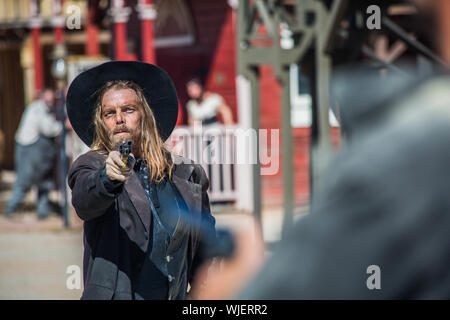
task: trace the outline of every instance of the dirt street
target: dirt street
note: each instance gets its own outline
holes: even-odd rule
[[[0,233],[0,299],[78,299],[81,295],[81,289],[75,289],[69,290],[66,286],[66,282],[70,274],[66,274],[68,266],[73,265],[82,266],[82,240],[81,229],[71,231],[49,231]]]
[[[82,223],[72,208],[69,215],[70,229],[64,229],[62,217],[53,211],[49,218],[42,221],[37,219],[34,204],[35,195],[34,191],[30,191],[19,211],[11,220],[4,217],[4,207],[11,194],[12,184],[15,177],[13,172],[5,172],[0,189],[0,299],[63,299],[79,299],[82,292],[82,256],[83,252],[82,229]],[[249,221],[250,214],[237,211],[228,205],[220,206],[215,204],[211,208],[218,227],[233,228]],[[282,208],[266,208],[263,212],[263,231],[266,242],[273,242],[280,238],[282,218]],[[79,278],[81,285],[80,289],[71,289],[66,286],[69,279],[69,287],[76,285],[76,271],[80,271]],[[57,200],[58,194],[52,193],[49,198]]]

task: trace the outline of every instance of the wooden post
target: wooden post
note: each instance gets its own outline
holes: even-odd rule
[[[86,21],[86,37],[87,41],[86,42],[85,51],[88,56],[95,56],[100,54],[100,49],[98,40],[98,36],[99,30],[98,26],[93,23],[96,7],[93,5],[89,5]]]
[[[44,83],[43,78],[43,66],[41,49],[40,40],[40,30],[42,26],[42,19],[39,14],[38,0],[32,0],[31,5],[31,16],[29,24],[31,30],[33,47],[34,59],[34,80],[35,94],[39,93],[43,88]]]
[[[142,61],[155,64],[156,62],[156,57],[154,45],[154,24],[153,22],[156,18],[156,12],[154,8],[151,0],[140,0],[138,7],[139,17],[141,20],[142,58]]]
[[[129,15],[131,10],[127,7],[123,7],[123,0],[113,0],[112,16],[114,25],[115,45],[115,60],[128,60],[129,58],[127,51],[127,24]]]
[[[64,41],[64,27],[65,19],[63,15],[62,14],[62,8],[63,0],[53,0],[52,5],[52,17],[51,21],[53,28],[53,32],[54,36],[55,44],[62,44]]]

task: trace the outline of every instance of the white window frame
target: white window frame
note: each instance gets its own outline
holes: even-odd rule
[[[291,112],[291,126],[294,128],[303,128],[310,127],[312,123],[312,98],[310,94],[301,94],[298,92],[299,84],[299,68],[297,64],[290,64],[290,90]],[[329,113],[329,122],[330,126],[338,128],[339,124],[332,110],[330,108]]]

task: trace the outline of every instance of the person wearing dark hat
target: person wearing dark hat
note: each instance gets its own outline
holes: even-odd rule
[[[211,214],[207,191],[209,183],[203,168],[189,160],[172,155],[164,146],[164,142],[170,135],[176,124],[178,109],[178,100],[174,86],[167,73],[157,66],[135,61],[115,61],[105,63],[81,73],[70,85],[67,100],[68,117],[75,132],[92,149],[74,162],[68,174],[68,182],[72,192],[72,203],[78,215],[84,222],[84,258],[83,265],[84,287],[82,299],[185,299],[196,268],[202,261],[199,249],[200,229],[191,227],[197,223],[210,232],[215,234],[215,219]],[[125,164],[117,150],[120,144],[132,140],[132,151]]]

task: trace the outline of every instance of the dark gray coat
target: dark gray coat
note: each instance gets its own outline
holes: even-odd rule
[[[84,258],[83,265],[84,287],[82,299],[133,299],[132,276],[140,271],[149,241],[149,232],[151,228],[151,209],[144,190],[134,171],[124,185],[122,192],[115,196],[107,191],[100,179],[100,173],[105,164],[106,156],[90,151],[77,159],[73,164],[68,175],[69,186],[72,190],[72,203],[78,215],[84,222]],[[181,299],[185,298],[188,283],[191,279],[197,266],[202,262],[197,251],[200,238],[199,229],[192,224],[187,224],[185,219],[179,219],[167,253],[174,257],[168,266],[170,273],[176,278],[169,283],[169,299]],[[209,182],[203,168],[187,159],[177,158],[183,162],[174,166],[173,181],[189,210],[189,220],[214,229],[215,221],[211,214],[207,192]],[[183,267],[187,261],[187,269]]]
[[[438,78],[416,87],[401,99],[392,101],[390,105],[385,107],[387,114],[373,117],[371,125],[359,126],[351,142],[343,146],[323,176],[323,188],[313,195],[310,214],[300,219],[281,242],[262,270],[240,295],[239,299],[450,299],[450,293],[450,195],[450,93],[450,78]],[[379,287],[375,287],[377,274]],[[379,93],[372,87],[374,94]],[[372,266],[379,267],[378,272]]]

